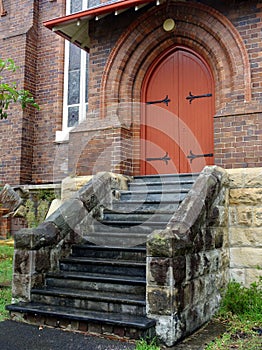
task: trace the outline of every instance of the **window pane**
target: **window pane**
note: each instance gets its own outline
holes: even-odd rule
[[[73,127],[77,125],[78,124],[79,116],[79,107],[77,106],[73,106],[75,107],[68,107],[68,127]]]
[[[80,92],[80,70],[77,70],[69,72],[68,79],[68,105],[77,104],[80,102],[80,96],[79,98]]]
[[[100,5],[100,0],[89,0],[88,5],[90,7],[94,7]]]
[[[81,61],[81,49],[75,45],[71,43],[70,42],[69,51],[69,71],[73,70],[80,69]]]
[[[82,0],[71,0],[70,13],[73,13],[78,12],[82,10]]]

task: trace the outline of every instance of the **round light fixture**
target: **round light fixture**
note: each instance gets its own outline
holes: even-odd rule
[[[169,18],[165,20],[163,24],[163,29],[167,32],[173,31],[175,28],[175,21],[171,18]]]

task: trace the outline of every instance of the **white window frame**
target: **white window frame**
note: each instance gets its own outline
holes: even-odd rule
[[[68,127],[68,107],[79,106],[79,116],[78,125],[86,119],[86,113],[88,106],[88,101],[85,101],[86,89],[88,83],[86,81],[86,67],[87,51],[81,50],[80,76],[80,93],[79,104],[68,105],[68,94],[69,60],[69,51],[70,43],[67,39],[65,42],[65,48],[64,71],[64,84],[63,105],[63,109],[62,130],[56,131],[56,142],[61,142],[69,140],[69,132],[75,127]],[[70,14],[71,0],[66,0],[66,15]],[[88,0],[82,0],[82,10],[87,9],[88,7]]]

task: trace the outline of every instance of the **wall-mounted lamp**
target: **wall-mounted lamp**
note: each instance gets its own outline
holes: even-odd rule
[[[76,25],[79,26],[80,26],[81,22],[80,18],[79,20],[78,18]]]
[[[174,30],[176,26],[175,23],[175,21],[171,18],[169,18],[165,20],[163,24],[163,28],[166,32],[170,32]]]

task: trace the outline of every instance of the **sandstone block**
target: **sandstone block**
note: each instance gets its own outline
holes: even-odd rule
[[[241,248],[231,248],[230,250],[230,254],[231,258],[230,265],[233,268],[254,268],[261,267],[262,269],[262,249],[258,248],[245,248],[239,247]]]
[[[147,260],[147,264],[148,270],[147,268],[148,273],[148,277],[151,285],[153,284],[158,285],[166,285],[166,286],[170,285],[170,279],[172,272],[172,259],[168,258],[156,258],[148,257]]]
[[[245,284],[246,286],[250,286],[251,283],[258,282],[260,276],[261,278],[262,276],[262,265],[260,269],[246,269],[246,275]]]
[[[32,274],[33,270],[32,272],[32,251],[22,250],[15,250],[14,253],[14,273],[17,274],[29,275]]]
[[[243,204],[252,205],[257,205],[261,204],[262,200],[262,188],[239,188],[237,189],[231,189],[229,193],[229,202],[232,206],[232,204],[239,205]]]
[[[253,227],[252,228],[234,227],[230,227],[229,229],[230,241],[232,247],[254,247],[259,248],[257,247],[262,247],[262,235],[261,228],[257,228]]]
[[[231,281],[235,281],[239,283],[245,284],[245,269],[243,269],[231,268],[230,271],[230,279]]]
[[[254,208],[250,206],[246,206],[242,205],[243,206],[238,206],[230,207],[229,210],[229,227],[236,226],[252,226],[253,222],[253,214]]]
[[[51,222],[56,226],[59,228],[60,233],[63,237],[72,231],[78,223],[82,221],[83,219],[88,213],[82,201],[81,201],[77,199],[71,199],[63,203],[63,205],[50,216],[47,218],[46,222]]]
[[[254,213],[254,225],[260,227],[262,227],[262,207],[257,207],[259,208],[255,208]],[[262,229],[260,229],[261,230],[262,232]],[[261,234],[262,236],[262,233]]]
[[[69,199],[73,197],[77,191],[91,180],[93,176],[80,176],[76,177],[69,177],[65,178],[62,182],[61,195],[61,200],[64,201]]]
[[[171,292],[169,288],[165,288],[157,287],[159,288],[149,287],[147,290],[148,312],[152,314],[165,315],[169,315],[171,312],[173,308],[172,307],[172,299]]]
[[[235,188],[240,187],[238,188],[245,187],[262,187],[262,169],[261,167],[259,168],[255,168],[245,169],[241,168],[237,169],[229,169],[227,170],[229,177],[230,182],[230,186],[231,188]]]

